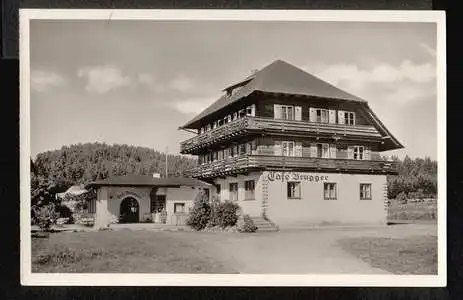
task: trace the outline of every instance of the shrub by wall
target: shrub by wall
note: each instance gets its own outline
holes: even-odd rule
[[[189,216],[186,222],[187,225],[198,231],[204,229],[208,224],[211,217],[211,206],[209,202],[208,198],[206,194],[202,192],[203,193],[199,193],[194,202],[193,207],[189,214]]]
[[[243,215],[239,218],[237,226],[238,227],[238,231],[243,232],[250,232],[248,233],[256,232],[258,228],[257,227],[254,223],[251,217],[247,214]]]

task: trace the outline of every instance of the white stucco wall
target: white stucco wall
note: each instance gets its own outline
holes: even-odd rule
[[[215,180],[214,184],[221,184],[220,200],[229,200],[229,183],[238,182],[238,199],[237,203],[244,211],[252,216],[261,216],[265,206],[266,214],[269,219],[282,227],[290,225],[343,224],[386,224],[386,211],[384,206],[386,182],[386,175],[341,174],[325,173],[296,172],[299,176],[300,187],[301,199],[287,199],[287,180],[268,180],[270,172],[257,172],[247,175],[240,175],[236,177],[219,178]],[[337,184],[337,200],[324,200],[323,182],[331,182]],[[255,193],[255,200],[244,200],[244,181],[254,179],[256,184]],[[372,200],[360,200],[360,183],[371,183]],[[264,185],[267,181],[267,197],[264,201]],[[316,176],[323,177],[323,181],[315,181]],[[292,172],[286,173],[291,181]],[[312,175],[313,181],[309,181]]]
[[[280,180],[268,181],[268,203],[267,216],[276,223],[282,226],[296,224],[386,224],[386,211],[384,205],[385,197],[386,179],[386,175],[335,174],[331,173],[311,173],[295,172],[301,175],[305,175],[302,180],[293,180],[301,183],[301,199],[287,199],[287,180]],[[337,189],[337,200],[324,200],[324,182],[336,183]],[[360,200],[360,183],[371,183],[372,200]],[[264,172],[262,176],[269,177],[269,172]],[[324,180],[315,181],[317,175],[319,179],[323,176]],[[312,182],[309,178],[313,178]]]
[[[252,216],[262,216],[262,200],[261,193],[262,189],[261,184],[261,172],[255,172],[247,175],[239,175],[236,177],[232,177],[220,178],[216,179],[214,183],[221,185],[220,200],[223,201],[230,200],[229,185],[231,183],[238,183],[238,201],[236,202],[242,209],[246,213]],[[254,179],[255,183],[255,199],[251,200],[245,200],[245,181]]]
[[[97,192],[95,227],[104,227],[112,222],[110,220],[118,220],[120,215],[120,207],[121,203],[125,198],[130,197],[136,199],[139,205],[139,222],[145,221],[147,215],[151,215],[151,202],[150,195],[152,188],[150,187],[100,187]],[[201,190],[200,188],[184,187],[180,187],[178,188],[158,188],[156,191],[156,195],[166,195],[167,224],[176,224],[176,219],[174,215],[174,203],[185,203],[185,213],[188,213],[193,205],[195,198]]]

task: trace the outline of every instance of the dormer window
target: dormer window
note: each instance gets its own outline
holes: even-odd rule
[[[224,125],[223,124],[223,120],[221,119],[217,121],[217,125],[220,126]]]
[[[239,110],[238,114],[238,118],[243,118],[246,114],[246,110],[244,109],[240,109],[242,110]]]
[[[223,124],[227,124],[228,122],[228,117],[224,117],[223,120]]]
[[[211,129],[211,124],[207,124],[209,125],[206,125],[206,131],[210,131]]]
[[[235,112],[234,111],[232,119],[233,121],[237,119],[238,118],[238,114],[239,113]]]
[[[214,121],[212,127],[212,129],[215,129],[218,125],[217,121]]]

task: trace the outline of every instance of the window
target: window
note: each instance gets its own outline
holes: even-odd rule
[[[291,141],[282,141],[282,155],[285,156],[294,156],[294,149],[295,143]]]
[[[239,147],[239,155],[243,155],[246,154],[246,144],[240,144]]]
[[[216,190],[216,194],[219,195],[220,195],[221,191],[221,185],[220,184],[216,184],[215,186]]]
[[[221,119],[217,121],[217,125],[220,126],[224,125],[223,124],[223,120]]]
[[[213,124],[212,128],[214,129],[218,126],[218,122],[216,121],[214,121]]]
[[[360,184],[360,200],[370,200],[372,199],[371,194],[371,184]]]
[[[227,124],[228,122],[228,117],[224,117],[223,120],[223,124]]]
[[[206,127],[206,131],[212,130],[211,129],[211,124],[208,124]]]
[[[324,199],[327,200],[336,200],[336,183],[324,183]]]
[[[229,185],[230,201],[238,201],[238,183],[230,183]]]
[[[246,115],[249,116],[255,116],[255,104],[251,104],[253,105],[247,107],[246,110]]]
[[[185,213],[185,203],[174,203],[174,213]]]
[[[232,121],[232,115],[228,115],[227,117],[227,121],[228,123]]]
[[[238,118],[238,114],[239,113],[235,112],[234,111],[232,119],[233,121],[237,119]]]
[[[344,114],[345,124],[350,125],[355,125],[355,113],[353,112],[344,112]]]
[[[294,120],[294,106],[283,106],[282,104],[281,109],[281,118],[287,120]]]
[[[316,122],[327,123],[328,123],[329,119],[328,114],[328,110],[326,109],[316,109]]]
[[[212,161],[217,161],[218,159],[218,152],[214,151],[213,153],[212,151]]]
[[[324,158],[329,158],[329,144],[322,143],[324,144],[317,144],[317,157]]]
[[[364,158],[364,146],[354,146],[353,149],[353,159],[359,160],[363,160]]]
[[[238,118],[242,118],[245,117],[246,113],[246,110],[244,109],[240,109],[242,110],[239,110],[238,114]]]
[[[255,181],[253,180],[247,180],[249,181],[245,181],[245,200],[251,200],[255,199],[254,190],[255,192]]]
[[[287,198],[290,199],[300,199],[300,182],[288,182],[287,185]]]

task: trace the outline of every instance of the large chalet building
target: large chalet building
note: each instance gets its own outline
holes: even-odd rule
[[[187,175],[214,184],[211,195],[223,200],[237,201],[245,213],[255,217],[264,216],[280,226],[288,224],[386,224],[385,204],[387,188],[386,175],[397,174],[397,167],[393,162],[382,160],[380,152],[402,148],[401,144],[388,130],[373,112],[366,101],[348,93],[286,62],[279,60],[274,62],[241,81],[224,89],[224,95],[180,128],[197,132],[195,136],[181,143],[181,153],[198,156],[198,165],[189,171]]]

